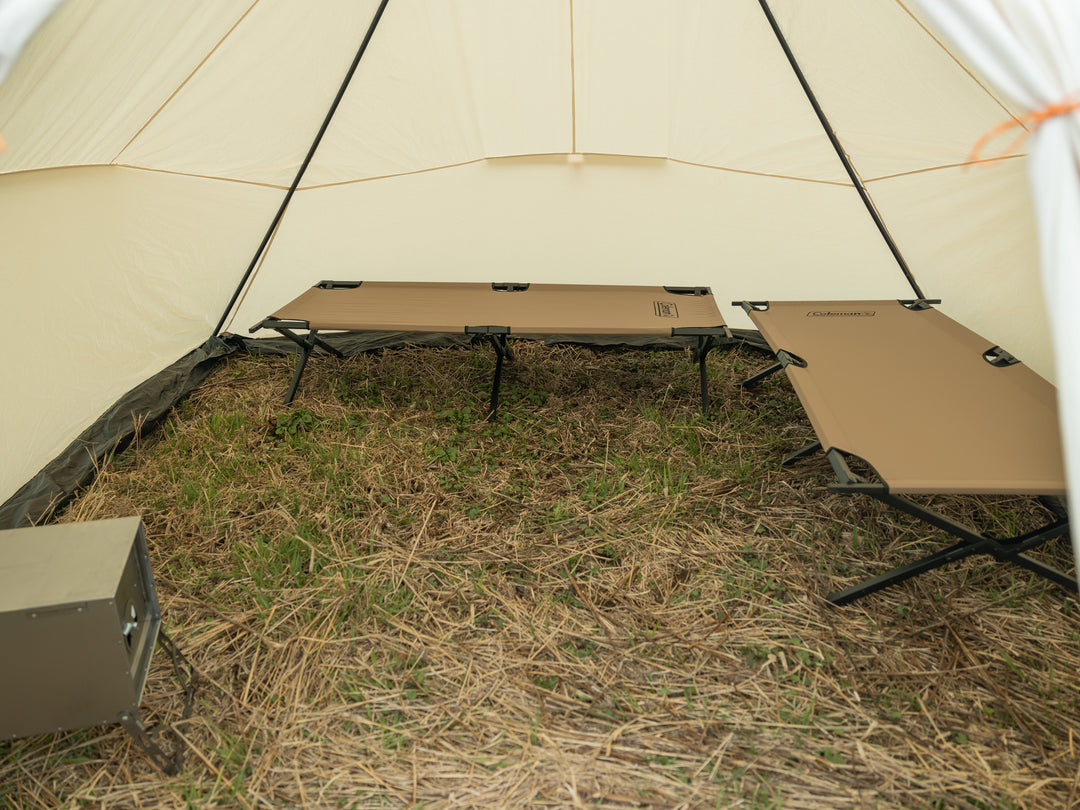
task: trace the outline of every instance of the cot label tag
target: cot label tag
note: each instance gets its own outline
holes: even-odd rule
[[[656,316],[663,318],[679,318],[676,302],[671,301],[654,301],[654,311]]]
[[[875,316],[876,312],[872,310],[815,310],[807,312],[807,317],[871,317]]]

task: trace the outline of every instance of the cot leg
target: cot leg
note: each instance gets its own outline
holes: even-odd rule
[[[847,589],[828,595],[827,601],[838,606],[848,604],[862,597],[899,583],[951,562],[967,557],[976,552],[971,543],[963,540],[949,547],[915,562],[899,567],[880,575],[873,577]]]
[[[306,343],[301,348],[301,350],[288,391],[283,403],[285,405],[290,405],[294,398],[298,388],[304,369],[312,351],[312,345]]]
[[[307,362],[313,350],[317,346],[340,358],[345,357],[342,353],[317,335],[317,330],[312,330],[302,337],[290,329],[280,325],[272,327],[282,335],[300,347],[301,352],[283,405],[291,404],[299,385],[300,380]]]
[[[740,383],[741,387],[747,388],[752,386],[764,379],[782,370],[784,366],[782,363],[775,363],[775,364],[747,378]]]
[[[698,335],[696,354],[699,366],[699,378],[703,418],[709,419],[711,411],[707,377],[706,359],[709,351],[717,345],[717,341],[713,335]]]
[[[791,453],[781,461],[781,466],[786,466],[806,456],[821,450],[822,446],[820,441],[814,441],[800,449]]]
[[[1011,562],[1051,581],[1066,590],[1074,594],[1080,593],[1080,588],[1075,578],[1057,569],[1035,560],[1023,554],[1015,554],[1008,557],[1007,561]]]
[[[496,353],[496,364],[490,398],[490,407],[487,421],[491,422],[496,420],[504,359],[511,356],[505,335],[491,334],[487,336],[490,340]]]
[[[339,358],[344,358],[345,355],[340,351],[328,343],[322,338],[317,335],[317,332],[313,331],[309,333],[308,337],[313,347],[317,346]]]

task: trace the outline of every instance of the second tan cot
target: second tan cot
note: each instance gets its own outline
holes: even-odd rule
[[[829,601],[840,605],[963,557],[982,553],[1026,568],[1076,593],[1076,579],[1024,553],[1057,537],[1069,535],[1069,522],[1061,500],[1066,488],[1055,388],[1003,349],[945,315],[929,300],[875,300],[867,301],[798,301],[740,302],[780,362],[744,382],[749,385],[783,368],[801,402],[819,440],[790,458],[823,448],[839,480],[829,490],[866,494],[960,538],[954,545],[829,596]],[[1014,537],[998,538],[952,520],[907,497],[936,494],[1022,495],[1040,497],[1053,516],[1044,526]],[[856,459],[871,472],[858,475],[849,463]]]

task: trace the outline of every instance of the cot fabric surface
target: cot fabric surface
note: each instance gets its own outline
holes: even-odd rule
[[[347,330],[461,333],[468,327],[501,325],[513,334],[622,335],[672,335],[672,330],[693,327],[721,328],[725,325],[711,294],[703,294],[704,288],[550,284],[509,284],[394,282],[324,282],[308,290],[272,315],[273,319],[303,321],[314,330]]]
[[[770,302],[767,309],[750,309],[749,316],[773,349],[793,354],[806,363],[789,363],[785,369],[824,448],[854,455],[870,464],[892,492],[914,494],[952,493],[1064,495],[1065,481],[1054,387],[1020,362],[1008,363],[993,344],[931,307],[913,308],[895,301]]]

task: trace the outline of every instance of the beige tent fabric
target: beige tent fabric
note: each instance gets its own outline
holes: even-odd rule
[[[375,0],[304,3],[265,0],[254,5],[223,40],[121,155],[118,161],[161,170],[288,187],[307,153],[378,4]]]
[[[867,461],[893,493],[914,494],[940,493],[1062,495],[1066,492],[1055,388],[1021,363],[997,367],[983,357],[995,345],[934,309],[911,310],[897,301],[771,301],[765,311],[753,311],[750,316],[772,348],[799,357],[785,369],[825,450],[833,448]]]
[[[391,0],[362,63],[227,327],[240,332],[322,278],[479,282],[522,277],[536,283],[708,285],[721,303],[751,295],[779,298],[899,298],[913,295],[853,188],[755,0],[445,0]],[[0,205],[6,237],[0,251],[0,314],[36,335],[20,347],[2,393],[0,501],[5,500],[136,381],[171,363],[210,336],[305,157],[378,6],[378,0],[236,0],[171,4],[68,0],[42,26],[0,87],[0,129],[10,148],[0,156]],[[1038,279],[1028,199],[1013,186],[1025,159],[985,172],[957,170],[975,139],[1008,111],[898,0],[769,0],[776,17],[855,168],[926,294],[946,299],[945,312],[1008,346],[1042,374],[1051,368],[1041,307],[1030,294]],[[750,326],[739,310],[722,310],[730,326]]]
[[[194,178],[98,167],[14,174],[0,182],[0,220],[3,224],[3,267],[0,271],[0,317],[9,343],[4,352],[4,382],[0,387],[0,444],[5,462],[0,467],[0,497],[8,497],[121,396],[202,342],[214,327],[216,309],[231,291],[233,267],[246,261],[250,249],[278,201],[267,189],[251,186],[236,188]],[[119,237],[113,227],[120,220],[130,227]]]

